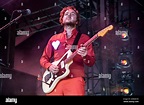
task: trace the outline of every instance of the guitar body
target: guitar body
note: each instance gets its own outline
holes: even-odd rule
[[[70,72],[69,67],[72,63],[73,61],[72,60],[69,62],[65,64],[64,64],[63,60],[66,58],[67,58],[72,54],[71,50],[68,50],[62,57],[60,60],[56,61],[55,60],[52,64],[58,65],[60,68],[58,73],[56,74],[53,73],[48,70],[45,71],[42,78],[42,88],[45,94],[46,93],[50,93],[55,87],[59,81],[67,76],[68,76],[68,75]]]

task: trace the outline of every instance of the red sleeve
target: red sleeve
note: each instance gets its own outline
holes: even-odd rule
[[[93,66],[95,62],[95,55],[94,51],[92,47],[93,47],[92,44],[88,47],[88,52],[86,56],[84,57],[83,58],[84,63],[88,66]]]
[[[87,55],[83,59],[84,64],[86,64],[87,66],[93,66],[95,62],[95,53],[94,53],[93,45],[91,44],[89,46],[87,46],[87,50],[88,50]],[[80,41],[80,43],[83,43],[83,44],[86,43],[90,38],[89,36],[84,34],[82,36]],[[92,43],[92,42],[91,43]]]
[[[40,59],[40,64],[43,68],[48,69],[51,64],[51,58],[53,55],[52,45],[50,40],[49,40],[45,48],[44,49],[44,50]]]

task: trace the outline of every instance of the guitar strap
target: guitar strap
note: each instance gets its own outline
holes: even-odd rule
[[[75,47],[76,47],[81,36],[82,35],[81,32],[78,32],[76,37],[72,45],[73,46],[75,46],[73,47],[72,47],[71,51],[73,52],[77,49]]]

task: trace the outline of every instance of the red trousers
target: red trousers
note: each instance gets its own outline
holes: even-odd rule
[[[69,95],[74,96],[81,96],[85,95],[85,82],[83,78],[81,77],[75,77],[77,78],[72,78],[66,79],[59,81],[54,90],[50,93],[46,94],[48,96],[52,95],[63,96],[71,96]]]

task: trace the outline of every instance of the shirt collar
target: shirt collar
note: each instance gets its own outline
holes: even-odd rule
[[[76,28],[75,27],[72,31],[72,36],[70,37],[72,37],[76,36],[78,32]],[[66,37],[66,30],[64,30],[63,33]]]

